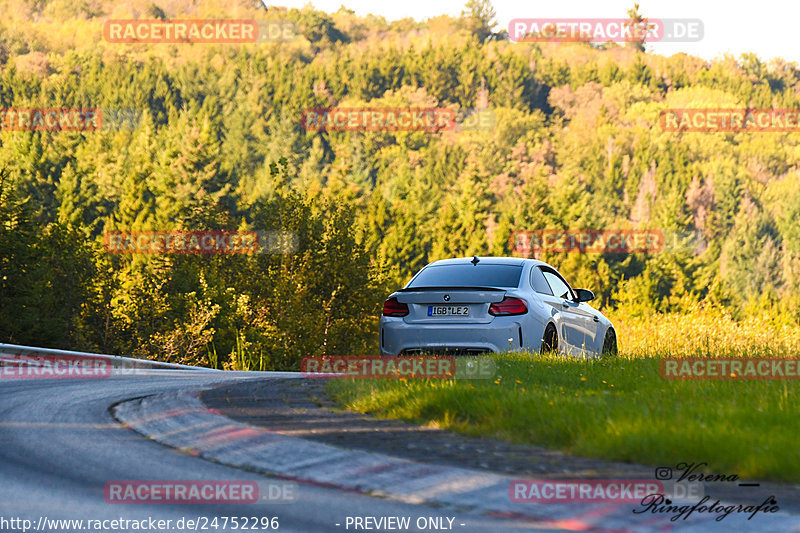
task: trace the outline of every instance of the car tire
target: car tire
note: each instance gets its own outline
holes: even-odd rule
[[[609,328],[606,332],[602,349],[601,357],[611,357],[616,356],[618,352],[617,341],[615,332],[613,328]]]
[[[544,353],[558,350],[558,336],[557,331],[553,323],[549,323],[546,327],[544,333],[541,346],[541,352]]]

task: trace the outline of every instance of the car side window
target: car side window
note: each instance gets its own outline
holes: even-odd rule
[[[574,296],[570,287],[560,276],[553,271],[543,269],[543,274],[554,295],[564,299],[573,300]]]
[[[543,274],[541,267],[536,266],[531,269],[531,285],[536,292],[543,294],[553,295],[553,293]]]

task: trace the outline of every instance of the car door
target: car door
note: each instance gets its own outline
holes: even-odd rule
[[[582,316],[585,324],[584,341],[585,350],[592,352],[599,352],[602,348],[601,344],[603,339],[600,339],[598,335],[599,327],[599,312],[585,302],[581,302],[576,308],[576,312]]]
[[[561,316],[560,324],[557,323],[560,342],[566,345],[565,353],[572,354],[578,354],[584,345],[586,324],[583,314],[579,309],[579,304],[574,301],[574,294],[568,283],[553,269],[543,266],[538,266],[552,292],[552,295],[540,294],[544,302],[553,307]]]

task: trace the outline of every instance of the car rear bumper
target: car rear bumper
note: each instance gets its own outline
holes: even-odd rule
[[[443,352],[466,353],[517,351],[521,349],[521,323],[507,316],[500,325],[497,319],[490,325],[480,324],[407,324],[401,319],[386,319],[381,321],[380,341],[382,355],[395,355],[425,352],[439,353]]]

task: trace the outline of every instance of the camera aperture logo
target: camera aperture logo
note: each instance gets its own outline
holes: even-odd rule
[[[746,520],[750,520],[760,512],[766,514],[776,513],[779,509],[775,496],[771,494],[759,504],[737,504],[723,503],[718,499],[709,504],[711,497],[706,495],[694,504],[673,505],[673,501],[662,493],[648,495],[641,500],[640,507],[633,510],[633,514],[671,514],[670,521],[685,520],[695,513],[706,513],[719,515],[714,520],[719,522],[734,513],[744,513],[748,515]],[[676,482],[736,483],[739,479],[738,474],[703,473],[702,468],[708,466],[706,462],[692,463],[681,462],[674,468],[680,472]],[[673,480],[674,472],[672,468],[663,466],[655,469],[655,478],[660,482]],[[759,484],[738,484],[742,486],[756,486]]]

